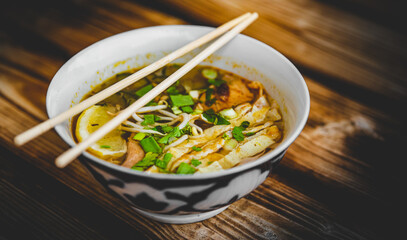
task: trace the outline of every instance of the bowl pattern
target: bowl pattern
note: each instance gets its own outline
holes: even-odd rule
[[[229,205],[239,199],[247,195],[265,180],[274,166],[283,159],[286,149],[279,154],[261,164],[237,173],[219,176],[214,178],[200,179],[167,179],[164,181],[161,179],[156,179],[150,175],[146,174],[144,176],[127,174],[105,166],[93,161],[88,161],[83,157],[79,158],[81,162],[95,178],[107,191],[120,199],[130,203],[133,207],[147,212],[170,215],[182,215],[202,213],[212,211]]]

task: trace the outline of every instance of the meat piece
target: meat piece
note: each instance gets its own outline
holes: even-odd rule
[[[134,133],[131,137],[130,135],[127,145],[127,155],[125,160],[121,166],[125,167],[130,168],[143,159],[145,155],[144,151],[140,145],[137,141],[133,140]]]
[[[221,85],[217,87],[213,94],[212,98],[215,97],[216,101],[212,105],[208,106],[207,104],[203,104],[204,110],[212,108],[216,112],[225,109],[233,107],[246,102],[250,102],[253,100],[254,96],[247,86],[244,80],[235,76],[230,74],[225,74],[222,79],[226,81],[226,83]],[[206,93],[203,93],[200,98],[201,102],[206,102]]]

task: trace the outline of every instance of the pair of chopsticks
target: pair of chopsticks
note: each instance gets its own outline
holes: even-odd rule
[[[123,122],[129,118],[132,114],[155,98],[157,96],[168,88],[197,65],[236,36],[258,18],[258,13],[246,13],[222,25],[213,31],[186,45],[155,62],[89,98],[83,101],[66,111],[53,118],[47,120],[15,137],[14,141],[16,145],[20,146],[51,129],[58,124],[72,117],[93,105],[103,100],[126,87],[134,83],[140,79],[161,68],[172,61],[180,57],[198,47],[218,37],[218,39],[154,88],[142,97],[122,111],[114,118],[93,133],[86,139],[65,152],[55,159],[56,166],[62,168],[66,166],[76,158],[91,145],[116,128]]]

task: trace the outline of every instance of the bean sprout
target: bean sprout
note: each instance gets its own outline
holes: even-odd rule
[[[136,112],[138,113],[142,113],[154,111],[161,110],[167,108],[167,106],[165,105],[159,105],[155,106],[151,106],[143,107],[137,110]]]
[[[189,114],[183,113],[179,115],[182,116],[183,120],[178,127],[180,128],[178,129],[183,129],[188,123],[190,119]]]
[[[164,115],[174,118],[178,118],[178,116],[172,113],[165,110],[159,110],[157,111]]]
[[[168,145],[164,148],[164,152],[171,148],[176,146],[180,144],[184,141],[188,139],[189,136],[185,134],[186,135],[181,136],[179,139],[172,143]]]
[[[132,114],[133,119],[137,121],[137,122],[141,122],[144,120],[135,113]]]

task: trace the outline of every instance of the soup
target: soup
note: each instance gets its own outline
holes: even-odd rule
[[[268,96],[261,83],[256,81],[250,81],[230,72],[212,67],[204,66],[197,66],[173,85],[148,104],[136,112],[116,129],[91,146],[88,151],[95,156],[118,165],[138,171],[153,173],[184,174],[205,173],[224,170],[255,159],[273,148],[281,141],[284,129],[284,122],[277,102]],[[76,117],[72,123],[72,132],[77,142],[84,140],[101,126],[110,120],[122,110],[144,95],[179,68],[180,64],[170,64],[84,111]],[[91,92],[84,96],[84,100],[136,71],[132,70],[115,75],[94,88]]]

